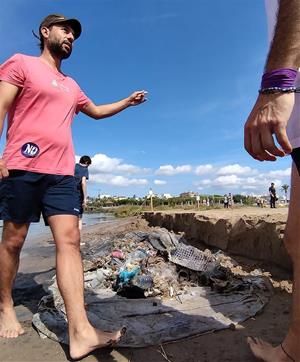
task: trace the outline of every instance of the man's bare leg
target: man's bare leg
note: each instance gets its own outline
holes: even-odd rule
[[[9,338],[15,338],[24,333],[24,331],[17,319],[12,298],[12,287],[18,270],[20,253],[28,231],[29,224],[15,224],[9,221],[5,221],[3,227],[2,240],[0,244],[0,337]]]
[[[122,332],[121,330],[112,333],[108,333],[95,329],[88,320],[84,304],[83,275],[83,269],[80,251],[80,234],[78,226],[78,217],[70,215],[55,215],[48,218],[49,223],[56,243],[56,249],[57,283],[61,294],[64,300],[68,321],[70,352],[70,356],[74,359],[78,359],[96,349],[107,346],[112,342],[116,342],[121,338]]]
[[[293,289],[292,312],[291,320],[288,332],[282,344],[276,347],[273,347],[268,343],[256,338],[248,338],[248,342],[252,351],[256,357],[266,362],[283,362],[300,361],[300,221],[300,178],[297,170],[293,163],[292,171],[290,203],[287,223],[285,233],[285,245],[293,263]]]

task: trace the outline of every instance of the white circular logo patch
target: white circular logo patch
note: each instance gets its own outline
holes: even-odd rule
[[[27,143],[26,143],[22,146],[21,151],[22,155],[28,158],[33,158],[37,156],[39,152],[39,147],[35,143],[29,142]]]

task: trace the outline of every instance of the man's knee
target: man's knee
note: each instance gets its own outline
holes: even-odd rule
[[[18,252],[22,247],[26,238],[28,230],[28,225],[17,225],[10,222],[5,222],[4,224],[2,236],[2,245],[9,249],[13,252],[14,251]]]
[[[12,234],[6,237],[4,235],[1,243],[6,249],[12,253],[19,253],[21,250],[25,240],[26,235],[17,235],[19,234],[12,235]]]
[[[80,233],[78,228],[72,228],[68,230],[65,230],[63,234],[58,237],[56,241],[57,248],[67,248],[80,249]]]

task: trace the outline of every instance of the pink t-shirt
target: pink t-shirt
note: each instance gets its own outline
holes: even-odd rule
[[[71,78],[53,69],[38,57],[16,54],[0,66],[0,80],[13,84],[20,88],[20,92],[8,112],[7,140],[3,156],[9,169],[27,170],[33,172],[63,175],[74,175],[75,156],[72,139],[71,126],[74,115],[91,101],[82,91],[77,83]]]

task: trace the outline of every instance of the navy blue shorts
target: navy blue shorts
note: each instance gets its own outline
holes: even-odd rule
[[[76,187],[75,178],[71,176],[54,175],[41,173],[37,173],[19,170],[9,170],[9,177],[5,178],[0,181],[0,219],[7,220],[17,223],[24,223],[39,222],[41,213],[47,225],[47,217],[55,215],[73,215],[78,216],[79,212],[79,194]]]

